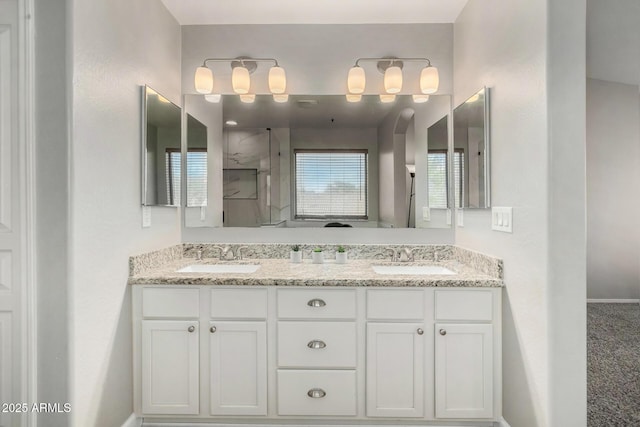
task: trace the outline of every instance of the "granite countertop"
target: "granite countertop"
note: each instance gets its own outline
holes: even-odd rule
[[[327,260],[322,264],[313,264],[306,258],[303,263],[297,264],[281,258],[257,259],[246,259],[242,261],[219,261],[215,259],[207,259],[200,261],[186,257],[167,262],[161,266],[131,275],[128,283],[132,285],[150,284],[185,285],[234,285],[257,286],[358,286],[375,287],[379,286],[396,287],[500,287],[504,285],[501,279],[481,272],[457,260],[400,262],[393,262],[376,259],[358,259],[348,260],[346,264],[338,264],[333,260]],[[457,273],[453,275],[389,275],[379,274],[373,271],[372,265],[435,266],[445,267]],[[177,269],[196,264],[257,264],[261,266],[255,273],[177,273]]]

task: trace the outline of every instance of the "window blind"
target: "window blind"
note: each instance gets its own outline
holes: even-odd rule
[[[447,208],[447,168],[447,155],[446,151],[433,151],[428,153],[428,183],[429,205],[430,208]]]
[[[462,207],[462,202],[463,204],[465,193],[464,182],[464,151],[460,149],[456,149],[454,153],[454,170],[455,192],[455,207],[458,208]]]
[[[194,149],[188,151],[187,156],[187,206],[207,206],[207,153],[206,149]]]
[[[190,149],[187,154],[187,206],[202,206],[207,204],[207,153],[206,149]],[[169,205],[180,205],[181,199],[181,152],[175,149],[166,149],[166,182],[167,200]]]
[[[367,151],[337,150],[295,150],[295,218],[352,218],[367,219]]]

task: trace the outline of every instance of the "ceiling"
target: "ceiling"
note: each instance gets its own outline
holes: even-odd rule
[[[370,95],[363,96],[362,101],[357,103],[348,103],[343,95],[291,95],[287,103],[275,103],[270,95],[258,95],[255,102],[251,104],[241,103],[237,95],[224,95],[223,100],[223,121],[236,120],[239,128],[264,128],[268,127],[299,128],[376,128],[391,111],[398,111],[406,106],[415,110],[419,108],[427,108],[431,101],[424,104],[414,104],[408,95],[398,96],[394,103],[380,103],[378,96]],[[434,102],[439,96],[432,96]]]
[[[469,0],[297,0],[160,0],[181,25],[242,24],[325,24],[422,23],[453,23]]]

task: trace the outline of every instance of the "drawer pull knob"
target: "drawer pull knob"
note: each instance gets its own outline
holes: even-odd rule
[[[309,390],[307,393],[308,396],[312,398],[322,398],[326,396],[326,392],[323,390],[319,388],[316,388]]]
[[[216,326],[211,326],[210,328],[210,332],[213,333],[215,333],[217,329]]]
[[[445,329],[440,329],[439,331],[440,335],[445,336],[447,332],[446,331]]]
[[[322,349],[326,347],[326,343],[321,340],[311,340],[307,345],[309,348],[314,349]]]
[[[326,306],[326,302],[321,299],[313,299],[309,301],[308,301],[307,305],[311,307],[322,307]]]
[[[188,328],[188,332],[192,333],[193,332],[195,331],[195,326],[189,326]]]
[[[417,330],[417,334],[419,335],[423,335],[424,333],[423,329],[422,328],[418,328]]]

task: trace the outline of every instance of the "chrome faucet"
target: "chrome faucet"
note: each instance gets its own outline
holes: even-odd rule
[[[384,251],[385,253],[390,251],[391,253],[391,261],[394,262],[396,261],[398,257],[397,254],[396,250],[394,248],[388,247],[389,248],[385,248]]]
[[[236,255],[235,259],[240,260],[244,259],[243,258],[242,251],[245,250],[250,249],[246,246],[241,246],[236,249]]]
[[[399,257],[398,255],[398,260],[401,262],[405,262],[412,261],[414,260],[414,256],[411,249],[407,248],[403,248],[398,251]]]
[[[218,249],[219,251],[219,259],[220,261],[227,260],[231,260],[235,259],[234,256],[233,252],[230,246],[226,245],[228,246],[223,247],[219,246],[213,246],[212,249]]]

